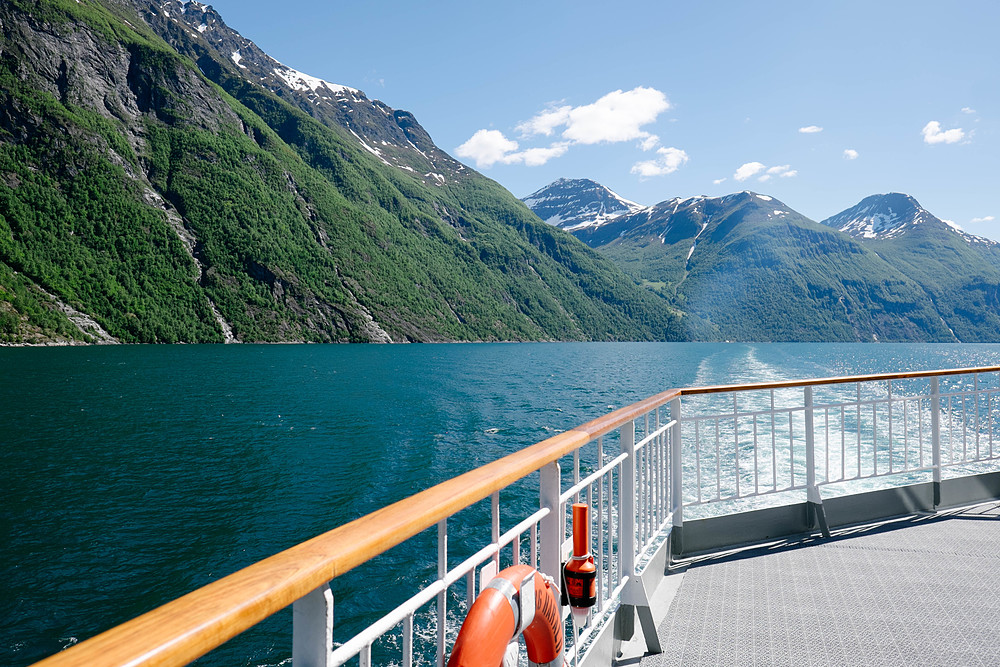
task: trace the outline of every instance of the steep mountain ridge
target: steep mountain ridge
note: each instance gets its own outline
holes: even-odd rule
[[[289,67],[263,52],[256,44],[228,26],[214,7],[192,0],[137,0],[144,20],[173,47],[202,65],[207,46],[214,57],[213,69],[224,63],[233,67],[235,74],[264,87],[324,124],[342,127],[349,131],[363,148],[385,164],[403,169],[419,177],[427,184],[440,185],[465,171],[466,167],[436,146],[431,138],[409,112],[393,109],[380,101],[369,99],[363,91],[340,84],[331,83]]]
[[[0,340],[10,342],[113,339],[125,342],[608,339],[659,339],[679,336],[676,315],[605,260],[560,231],[542,224],[516,199],[493,182],[459,165],[439,179],[374,154],[362,145],[374,138],[305,113],[295,88],[273,91],[245,77],[249,69],[205,40],[214,16],[205,8],[196,27],[169,17],[171,3],[78,3],[59,0],[14,0],[0,5],[0,233]],[[444,164],[411,139],[423,131],[402,112],[387,111],[345,88],[351,104],[368,107],[383,131],[409,137],[395,153],[445,171]],[[160,15],[154,32],[139,16]],[[187,3],[185,15],[203,6]]]
[[[769,196],[747,191],[720,197],[676,198],[615,218],[598,227],[575,229],[575,236],[610,257],[628,273],[675,302],[678,307],[712,324],[722,338],[736,340],[901,340],[956,341],[921,286],[863,244],[838,231],[816,223]]]
[[[992,342],[1000,340],[1000,243],[968,233],[952,223],[940,219],[927,211],[912,197],[896,193],[870,196],[843,212],[823,221],[827,225],[850,234],[921,286],[933,302],[943,321],[956,338],[964,342]]]
[[[1000,247],[1000,243],[986,238],[969,234],[956,225],[938,218],[926,210],[911,196],[900,193],[870,195],[854,206],[824,220],[820,223],[839,230],[855,238],[881,240],[894,239],[919,229],[931,228],[938,232],[946,232],[960,236],[966,243]]]

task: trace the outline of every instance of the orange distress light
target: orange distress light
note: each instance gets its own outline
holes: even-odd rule
[[[596,568],[594,559],[590,552],[589,517],[589,506],[584,503],[574,503],[572,507],[573,513],[573,556],[564,567],[564,575],[566,596],[575,618],[581,626],[585,621],[590,608],[596,604]]]

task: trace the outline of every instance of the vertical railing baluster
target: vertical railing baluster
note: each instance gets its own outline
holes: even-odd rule
[[[598,509],[595,513],[598,519],[597,546],[597,563],[598,571],[602,573],[601,579],[605,578],[604,572],[609,571],[609,564],[604,561],[604,544],[607,522],[610,518],[610,508],[605,509],[605,497],[604,488],[606,483],[610,484],[610,472],[598,480],[598,497],[597,501]],[[603,437],[599,437],[597,441],[597,459],[599,468],[604,466],[603,445]],[[604,594],[603,583],[597,586],[597,604],[599,609],[603,604]],[[607,510],[607,520],[604,517]]]
[[[771,438],[772,450],[771,454],[772,470],[772,491],[777,491],[777,463],[776,440],[776,434],[777,428],[775,410],[775,399],[774,390],[770,389],[770,404]]]
[[[403,667],[412,667],[413,663],[413,635],[414,615],[411,613],[404,618],[402,644],[402,661]]]
[[[535,568],[540,569],[538,539],[538,523],[532,523],[530,530],[530,564]]]
[[[736,396],[734,393],[734,432],[733,436],[735,469],[735,484],[736,498],[740,498],[739,464],[740,462],[739,437],[738,415]]]
[[[574,486],[578,484],[581,478],[580,471],[580,449],[578,448],[573,451],[573,482]],[[576,503],[580,502],[579,490],[574,495],[573,501]]]
[[[446,656],[447,595],[446,588],[437,594],[437,627],[436,660],[438,667],[444,667]],[[438,524],[438,538],[437,545],[438,555],[437,572],[438,580],[444,580],[447,574],[447,519],[443,519]]]
[[[856,396],[856,408],[857,408],[855,429],[857,442],[857,456],[856,460],[857,466],[857,478],[862,478],[862,472],[861,468],[862,460],[861,415],[861,384],[859,381],[856,385],[857,398]]]
[[[715,420],[715,446],[716,480],[716,489],[715,500],[721,500],[721,467],[722,467],[720,446],[721,444],[721,440],[719,420]],[[734,416],[734,427],[736,421]]]
[[[903,419],[904,451],[904,464],[902,470],[906,471],[910,469],[909,454],[909,434],[908,411],[908,400],[904,399],[903,404]]]
[[[696,418],[694,421],[695,431],[695,465],[697,502],[701,504],[701,491],[702,481],[701,476],[700,453],[701,444],[700,439],[700,420]]]
[[[493,544],[499,545],[500,527],[499,490],[491,494],[491,535]],[[499,547],[493,557],[494,562],[497,567],[497,571],[501,570]]]
[[[888,401],[887,405],[888,417],[888,433],[889,455],[889,473],[892,474],[894,470],[894,447],[893,434],[892,411],[892,380],[887,380],[888,390]]]

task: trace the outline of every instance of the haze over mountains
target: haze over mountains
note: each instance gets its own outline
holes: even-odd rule
[[[704,319],[721,338],[733,340],[855,340],[1000,341],[1000,244],[967,233],[927,212],[910,196],[895,193],[868,197],[857,205],[818,224],[768,196],[747,191],[719,198],[696,197],[670,199],[649,207],[632,208],[613,217],[590,213],[589,202],[615,200],[616,195],[593,181],[561,179],[525,198],[542,218],[560,225],[572,219],[572,234],[614,260],[624,271],[674,302],[689,315]],[[557,209],[552,202],[568,203]]]

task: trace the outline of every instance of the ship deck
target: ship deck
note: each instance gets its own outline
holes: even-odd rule
[[[674,574],[666,578],[654,605],[670,607],[657,629],[662,653],[622,659],[618,663],[650,667],[682,665],[1000,665],[1000,501],[986,504],[835,530],[829,539],[813,536],[784,540],[757,547],[699,556],[675,563]]]

